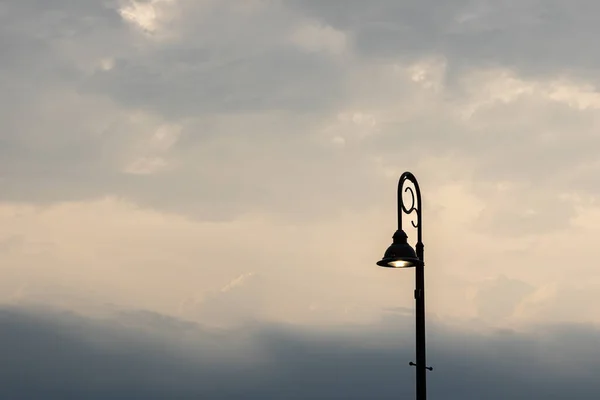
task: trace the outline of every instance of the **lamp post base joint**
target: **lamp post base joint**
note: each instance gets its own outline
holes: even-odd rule
[[[409,363],[410,366],[415,366],[416,368],[417,364],[413,362],[412,362]],[[434,370],[433,369],[433,367],[426,367],[424,368],[430,371]]]

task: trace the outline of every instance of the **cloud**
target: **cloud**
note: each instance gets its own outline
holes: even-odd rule
[[[328,26],[323,27],[315,24],[307,24],[297,29],[292,35],[291,40],[300,47],[305,49],[308,51],[327,51],[333,54],[341,54],[345,49],[347,40],[344,33],[337,31]]]
[[[498,320],[512,315],[519,303],[521,303],[525,297],[532,292],[533,288],[524,282],[508,278],[502,275],[497,278],[481,285],[476,300],[479,307],[478,314],[480,318],[485,319]]]
[[[458,70],[486,66],[502,66],[511,68],[530,76],[563,73],[581,75],[595,79],[593,70],[597,68],[600,60],[593,52],[589,52],[599,29],[590,16],[599,8],[596,2],[584,0],[569,4],[558,1],[539,2],[535,1],[507,2],[453,0],[440,4],[435,1],[405,1],[401,3],[383,0],[367,3],[356,0],[342,3],[334,2],[325,3],[317,1],[289,1],[295,8],[340,30],[350,32],[354,35],[358,51],[368,57],[398,58],[415,58],[431,54],[444,54],[450,61],[452,68]]]
[[[565,228],[570,213],[559,219],[546,218],[563,194],[575,191],[596,194],[597,188],[590,180],[596,171],[594,149],[599,143],[595,131],[598,101],[594,81],[586,74],[526,72],[524,64],[533,47],[544,49],[541,34],[553,25],[565,36],[562,25],[580,26],[584,14],[564,13],[564,20],[557,20],[558,3],[512,5],[456,1],[445,4],[376,2],[367,6],[361,3],[269,2],[162,1],[82,2],[73,8],[67,1],[44,6],[30,0],[4,6],[3,45],[7,54],[21,48],[33,49],[7,58],[2,92],[16,94],[2,99],[4,198],[12,201],[47,202],[88,199],[116,195],[150,207],[204,219],[234,218],[248,212],[278,213],[289,218],[295,215],[322,217],[335,214],[341,205],[357,212],[376,205],[370,193],[380,192],[389,182],[382,177],[391,169],[396,174],[410,164],[421,170],[421,177],[435,179],[442,169],[471,180],[480,195],[488,183],[536,184],[525,197],[545,199],[549,206],[532,210],[533,220],[514,211],[505,218],[495,211],[481,221],[501,230],[502,221],[527,219],[522,229],[535,230]],[[175,132],[169,146],[152,147],[165,129]],[[592,53],[581,41],[578,46],[558,46],[558,50]],[[486,35],[500,39],[484,44]],[[565,63],[584,59],[562,57]],[[485,203],[495,202],[488,192]]]
[[[79,311],[95,310],[109,304],[111,308],[142,308],[209,324],[232,325],[257,318],[297,323],[324,324],[373,321],[379,318],[381,308],[402,306],[413,308],[414,271],[391,271],[378,268],[375,264],[391,241],[395,226],[389,210],[376,210],[366,215],[343,213],[337,217],[303,224],[257,214],[230,221],[200,221],[143,207],[116,197],[93,202],[70,202],[49,206],[5,204],[0,207],[0,237],[7,239],[0,255],[4,267],[0,301],[14,304],[43,303]],[[463,192],[463,185],[457,184],[439,191],[428,191],[428,198],[445,200],[450,207],[442,209],[427,205],[425,240],[427,265],[428,310],[446,321],[463,321],[478,317],[503,327],[544,322],[572,322],[575,314],[578,322],[599,322],[597,313],[586,305],[598,290],[593,289],[598,283],[593,263],[586,261],[598,258],[596,214],[587,206],[575,222],[576,229],[538,235],[493,234],[472,229],[480,213],[479,205]],[[512,293],[512,285],[501,285],[498,293],[485,300],[487,286],[502,275],[531,287],[531,293]],[[580,291],[581,276],[587,281],[586,296],[562,295],[571,291]],[[389,185],[389,209],[395,211],[394,185]],[[241,285],[229,285],[241,276],[246,276]],[[502,314],[502,319],[485,317],[497,312]],[[501,312],[504,300],[513,305]],[[552,309],[566,311],[553,314]]]
[[[147,2],[133,1],[126,3],[118,9],[119,15],[126,21],[150,35],[157,35],[165,21],[169,19],[169,11],[176,7],[177,2],[170,0],[155,0]]]
[[[20,304],[36,300],[71,308],[95,308],[101,303],[144,309],[200,320],[246,321],[257,317],[306,322],[373,320],[384,307],[411,305],[412,275],[376,273],[373,265],[393,233],[397,176],[407,169],[416,173],[423,190],[428,268],[428,308],[449,320],[489,317],[509,326],[545,321],[597,321],[598,315],[585,305],[598,295],[593,260],[598,259],[598,145],[599,100],[597,86],[593,3],[523,2],[376,2],[168,1],[56,1],[26,0],[1,4],[0,10],[0,112],[0,256],[5,267],[1,283],[4,301]],[[218,291],[230,281],[253,270],[257,275],[224,293]]]
[[[152,313],[126,312],[99,319],[51,310],[3,309],[0,313],[2,325],[0,346],[5,360],[0,370],[0,393],[7,398],[32,399],[111,398],[116,399],[136,397],[155,399],[168,397],[187,398],[209,397],[214,399],[263,398],[363,399],[375,396],[382,399],[413,396],[413,370],[407,364],[412,359],[413,343],[407,335],[412,325],[406,317],[389,319],[371,327],[341,326],[329,331],[309,330],[291,326],[252,324],[236,330],[217,331]],[[460,333],[432,324],[429,337],[429,360],[436,368],[428,375],[430,396],[457,399],[468,397],[495,399],[515,398],[593,399],[599,388],[594,378],[598,370],[598,333],[594,328],[574,325],[542,327],[531,332]]]

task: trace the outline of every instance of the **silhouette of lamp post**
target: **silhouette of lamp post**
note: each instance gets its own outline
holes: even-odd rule
[[[414,297],[416,302],[416,363],[411,362],[409,365],[416,367],[416,400],[426,400],[426,371],[433,369],[426,366],[425,320],[424,264],[423,258],[424,248],[422,241],[422,216],[421,195],[418,183],[414,175],[409,172],[404,172],[399,179],[397,197],[398,229],[393,236],[393,242],[386,251],[383,258],[376,265],[391,268],[408,268],[415,267],[416,272]],[[407,243],[407,236],[402,226],[402,218],[403,214],[409,215],[416,212],[416,221],[411,221],[412,226],[417,229],[417,236],[416,251]],[[411,197],[410,208],[405,204],[403,198],[403,193],[409,193]],[[406,185],[407,182],[412,183],[413,187]]]

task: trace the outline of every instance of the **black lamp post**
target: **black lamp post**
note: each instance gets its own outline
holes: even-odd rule
[[[397,199],[398,219],[398,230],[394,233],[392,245],[387,249],[383,258],[376,265],[391,268],[403,268],[416,267],[416,273],[414,297],[416,302],[416,363],[411,362],[410,366],[416,366],[416,400],[426,400],[426,371],[433,369],[426,366],[425,320],[424,264],[423,258],[424,248],[422,241],[422,214],[421,195],[418,183],[413,174],[409,172],[404,172],[399,179]],[[411,221],[412,226],[417,229],[417,235],[416,252],[407,242],[407,236],[402,227],[402,215],[416,212],[416,221]],[[403,203],[403,192],[410,193],[412,201],[409,208]],[[414,188],[404,185],[407,181],[413,184]]]

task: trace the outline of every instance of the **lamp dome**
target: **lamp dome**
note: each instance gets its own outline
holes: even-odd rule
[[[405,232],[399,229],[393,236],[393,242],[385,252],[384,256],[381,260],[377,262],[377,265],[390,268],[408,268],[423,264],[422,262],[417,256],[414,249],[407,243],[407,236]]]

